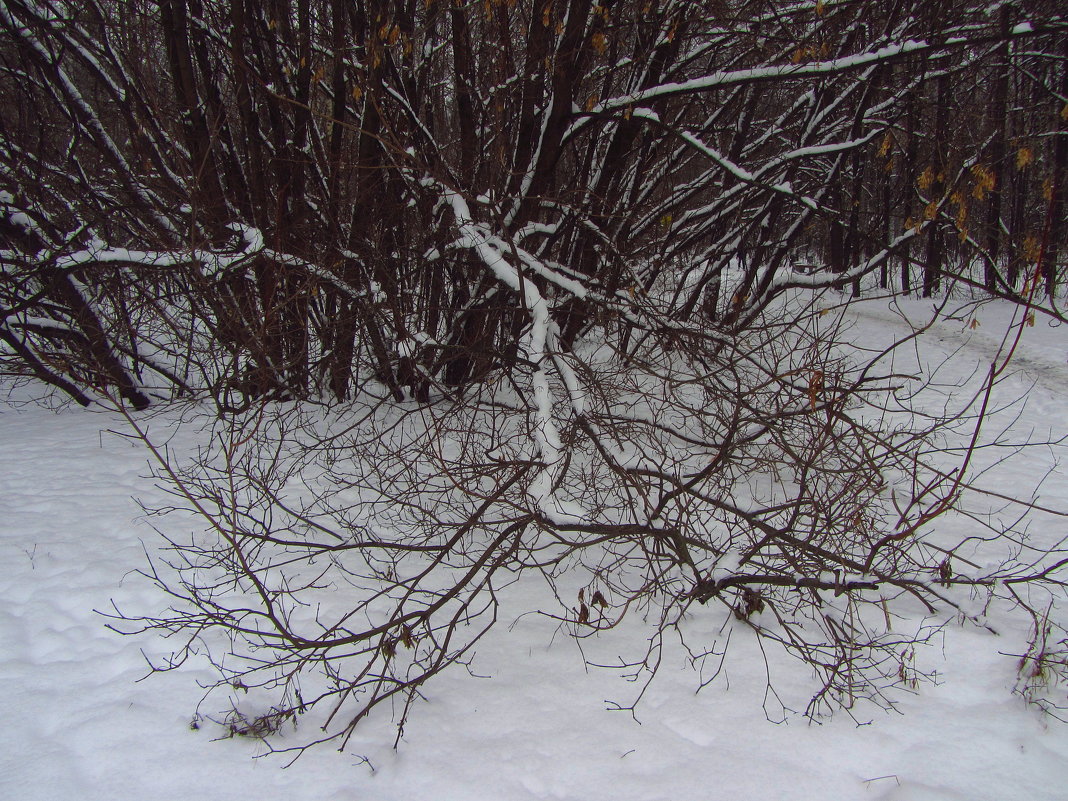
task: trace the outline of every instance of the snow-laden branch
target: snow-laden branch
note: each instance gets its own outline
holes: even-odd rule
[[[85,127],[101,144],[122,173],[130,188],[152,213],[157,223],[166,230],[177,235],[178,229],[167,216],[157,210],[165,206],[157,196],[137,179],[127,159],[109,134],[99,116],[59,63],[40,40],[26,28],[18,23],[4,4],[0,4],[0,23],[17,32],[45,64],[53,71],[58,85],[70,106],[76,109],[76,116],[80,116]]]
[[[467,201],[457,192],[442,185],[441,189],[450,206],[460,233],[457,245],[474,251],[497,279],[519,294],[532,322],[523,340],[527,360],[536,367],[530,381],[536,425],[534,435],[543,467],[530,484],[529,490],[542,514],[553,521],[574,522],[574,510],[566,510],[554,494],[554,486],[564,461],[564,446],[553,416],[553,408],[556,400],[550,385],[548,368],[554,366],[566,386],[574,413],[582,415],[584,396],[577,377],[557,348],[557,330],[551,318],[548,302],[533,282],[525,279],[519,269],[508,260],[499,248],[500,240],[489,237],[473,219]],[[581,286],[541,265],[537,271],[544,276],[552,275],[558,284],[584,292]],[[537,261],[529,254],[523,254],[521,261],[532,268]]]

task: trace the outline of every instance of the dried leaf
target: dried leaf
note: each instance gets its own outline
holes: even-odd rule
[[[926,191],[930,188],[934,181],[935,176],[933,168],[931,166],[927,166],[917,178],[917,184],[920,190]]]
[[[995,188],[996,182],[996,175],[985,165],[977,164],[972,166],[971,171],[976,182],[972,192],[973,197],[979,200],[984,199],[987,193],[991,192]]]
[[[742,587],[739,595],[739,599],[733,610],[736,617],[740,620],[747,620],[753,615],[765,610],[765,603],[760,593],[756,590],[746,587]]]
[[[1042,248],[1039,239],[1033,235],[1028,235],[1024,238],[1023,247],[1023,254],[1026,261],[1033,264],[1037,264],[1040,261]]]
[[[808,397],[812,411],[816,409],[819,399],[820,394],[824,387],[824,372],[820,370],[813,370],[809,377],[808,390]]]

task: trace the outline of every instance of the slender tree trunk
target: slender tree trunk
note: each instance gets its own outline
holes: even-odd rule
[[[1006,122],[1008,113],[1009,45],[1009,31],[1011,6],[1007,4],[1001,7],[999,23],[1003,39],[994,68],[997,74],[994,90],[994,100],[991,113],[995,122],[995,127],[989,152],[990,160],[989,168],[994,175],[994,185],[991,189],[986,224],[986,249],[988,257],[984,267],[984,285],[991,294],[998,288],[1000,248],[1003,224],[1001,219],[1003,190],[1008,172],[1006,165]]]

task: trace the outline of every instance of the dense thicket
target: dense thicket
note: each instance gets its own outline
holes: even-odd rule
[[[627,339],[634,328],[693,322],[729,332],[793,283],[854,285],[876,272],[883,286],[932,293],[946,274],[1017,296],[1040,260],[1048,293],[1055,291],[1063,236],[1068,37],[1058,3],[644,2],[309,0],[162,0],[50,2],[12,0],[0,8],[3,320],[6,363],[85,400],[106,389],[142,406],[155,396],[210,387],[236,407],[253,395],[346,397],[371,375],[399,398],[473,382],[512,357],[526,318],[524,291],[546,298],[563,350],[596,323]],[[660,282],[675,289],[655,310],[645,298]]]
[[[882,697],[887,685],[915,681],[910,647],[953,617],[980,622],[983,604],[1010,603],[1032,614],[1035,641],[1021,668],[1045,677],[1068,670],[1055,609],[1064,599],[1063,542],[1029,539],[1030,500],[1008,498],[974,482],[973,457],[1001,444],[983,428],[1019,337],[1037,309],[1060,318],[1068,132],[1068,20],[1057,2],[750,2],[530,0],[129,0],[0,2],[0,334],[5,370],[49,382],[81,402],[116,401],[154,453],[175,505],[204,524],[146,572],[174,602],[141,626],[182,635],[174,664],[195,652],[215,660],[223,692],[267,691],[267,699],[233,711],[231,732],[261,734],[317,709],[324,739],[346,740],[369,710],[390,701],[402,722],[428,677],[463,660],[497,617],[499,590],[531,574],[544,580],[555,606],[541,610],[577,636],[611,629],[638,609],[653,626],[649,651],[620,666],[654,672],[663,636],[693,615],[719,614],[727,643],[735,623],[803,659],[817,676],[809,709]],[[880,289],[945,296],[963,292],[1012,298],[1024,309],[985,376],[944,396],[927,366],[903,374],[891,345],[858,349],[836,308],[842,295]],[[215,435],[191,464],[158,446],[136,410],[177,395],[214,400]],[[898,603],[931,615],[919,631],[893,631]],[[722,656],[725,641],[693,643],[694,661]],[[971,516],[967,528],[934,525],[956,511]]]

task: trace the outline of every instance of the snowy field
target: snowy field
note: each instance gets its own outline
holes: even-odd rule
[[[1013,693],[1017,663],[1029,635],[1025,619],[992,613],[990,623],[1000,634],[974,627],[949,627],[916,657],[920,667],[937,673],[937,681],[897,692],[899,714],[863,707],[813,724],[802,715],[810,679],[802,665],[773,657],[767,665],[745,630],[738,626],[721,680],[695,693],[701,677],[671,652],[633,716],[612,706],[629,703],[641,688],[610,671],[585,668],[578,646],[544,618],[520,614],[538,603],[520,586],[509,592],[501,626],[479,644],[472,676],[454,668],[427,685],[427,702],[416,707],[397,751],[387,713],[369,719],[342,754],[328,747],[310,751],[288,769],[257,740],[230,737],[208,719],[191,728],[202,692],[196,684],[214,678],[201,664],[138,681],[146,675],[145,655],[159,659],[171,649],[163,640],[115,635],[96,611],[160,609],[162,598],[134,572],[160,544],[134,500],[156,498],[143,449],[109,432],[125,425],[109,413],[20,405],[0,407],[0,678],[6,693],[0,733],[0,798],[16,801],[64,799],[350,799],[359,801],[477,799],[597,801],[756,799],[998,799],[1068,799],[1068,726],[1044,716]],[[1028,395],[1014,430],[1044,437],[1068,430],[1068,332],[1038,319],[1015,362],[1020,373],[1003,384],[1004,399]],[[918,356],[922,363],[958,349],[959,375],[993,357],[1012,310],[987,305],[972,317],[939,325]],[[995,479],[1000,492],[1030,497],[1032,482],[1050,467],[1048,448],[1001,465]],[[904,327],[896,315],[871,303],[859,315],[855,341],[875,344]],[[601,656],[640,649],[644,629],[636,624],[582,645]],[[1068,509],[1068,478],[1054,471],[1043,486],[1043,503]],[[1063,536],[1064,519],[1035,519],[1033,535],[1053,539]],[[772,683],[787,712],[765,697],[769,674]],[[693,618],[694,630],[721,624]],[[908,307],[918,316],[926,306],[916,301]],[[192,434],[176,443],[192,446]]]

